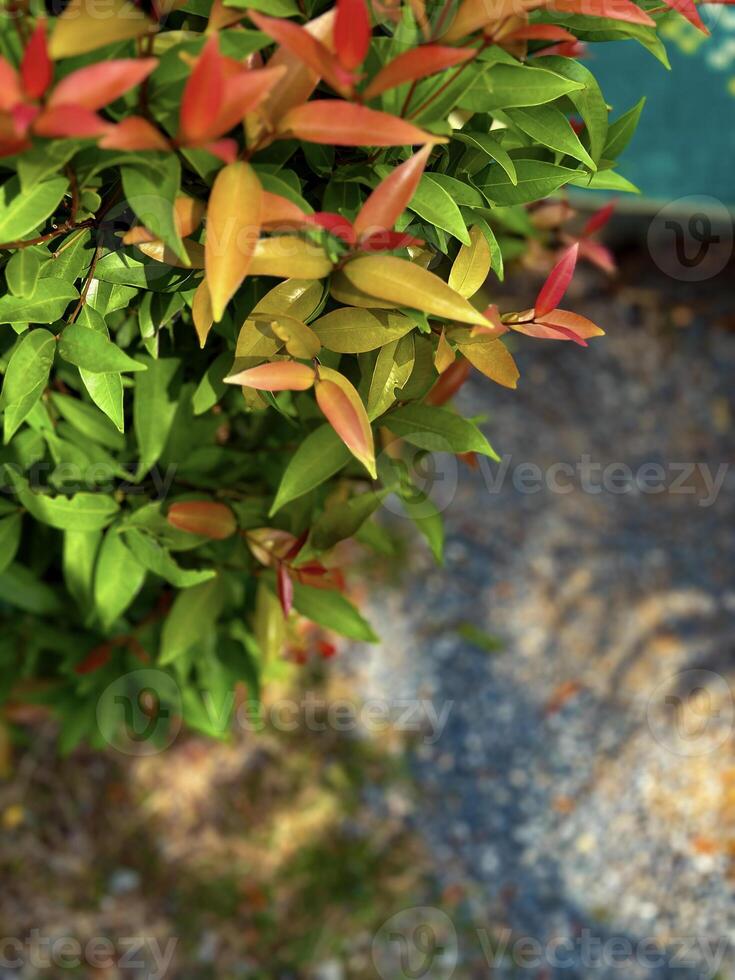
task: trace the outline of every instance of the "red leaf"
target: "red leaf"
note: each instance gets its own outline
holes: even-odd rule
[[[555,55],[565,57],[580,59],[587,57],[587,46],[582,42],[578,40],[573,42],[562,42],[543,49],[534,53],[535,57],[550,56]]]
[[[281,135],[290,135],[308,142],[347,146],[395,146],[445,142],[445,139],[423,131],[398,117],[340,100],[314,100],[288,111],[278,123],[278,129]]]
[[[360,250],[371,253],[382,251],[391,251],[410,246],[415,246],[419,247],[425,245],[424,241],[409,234],[392,231],[377,231],[361,239],[359,246]]]
[[[224,99],[219,114],[211,122],[207,138],[211,139],[231,129],[242,121],[247,114],[259,106],[268,95],[275,84],[283,76],[284,68],[266,68],[264,69],[241,70],[225,80]]]
[[[537,297],[535,305],[535,318],[540,319],[546,314],[555,309],[565,293],[573,276],[577,260],[579,245],[575,244],[565,251],[561,258],[554,267]]]
[[[581,233],[583,237],[589,236],[599,230],[607,224],[613,215],[616,205],[616,201],[612,201],[592,215],[586,223]]]
[[[111,657],[112,647],[111,643],[104,643],[92,649],[84,659],[78,664],[74,668],[76,674],[83,675],[94,672],[108,663]]]
[[[92,110],[97,110],[107,105],[141,82],[156,68],[158,61],[154,57],[143,59],[123,59],[93,64],[73,72],[60,81],[51,94],[48,103],[49,107],[64,105],[76,105]]]
[[[678,12],[683,16],[694,26],[704,34],[709,36],[710,32],[702,20],[701,17],[693,0],[664,0],[664,3],[671,9]]]
[[[355,229],[349,219],[339,214],[328,212],[317,212],[308,217],[311,222],[323,228],[333,235],[341,239],[351,245],[355,243],[356,239]]]
[[[46,39],[46,27],[45,20],[41,19],[37,24],[26,46],[21,63],[20,70],[24,90],[30,99],[38,99],[44,94],[51,82],[53,75],[53,66],[48,54]]]
[[[224,100],[225,82],[222,60],[218,47],[217,34],[209,38],[185,86],[182,96],[180,114],[180,137],[188,143],[204,142],[212,138],[211,130],[212,122],[219,116]]]
[[[452,398],[460,389],[467,379],[471,371],[471,365],[467,360],[458,358],[443,372],[426,397],[426,403],[435,406],[442,406]]]
[[[111,129],[112,125],[90,110],[80,107],[66,105],[44,110],[38,117],[33,125],[33,131],[37,135],[49,138],[89,138],[103,135]]]
[[[334,430],[350,451],[365,467],[373,478],[377,477],[373,433],[365,408],[358,393],[349,381],[337,371],[321,365],[315,385],[316,400],[321,410]]]
[[[358,67],[364,60],[369,49],[371,33],[370,17],[364,0],[337,0],[337,10],[334,31],[335,48],[339,61],[344,68],[351,71]]]
[[[411,81],[416,81],[470,59],[476,55],[476,49],[446,46],[434,44],[428,44],[409,50],[398,56],[381,69],[373,78],[363,93],[364,99],[369,100],[385,91]]]
[[[564,13],[580,14],[586,16],[607,18],[629,23],[640,24],[648,26],[655,26],[655,21],[643,10],[630,0],[554,0],[549,9]]]
[[[280,561],[277,566],[277,586],[278,596],[284,616],[288,617],[291,611],[293,604],[293,596],[294,590],[288,567]]]
[[[226,164],[230,164],[236,161],[238,153],[238,143],[233,139],[226,138],[205,143],[202,148],[220,159]]]
[[[153,150],[166,151],[170,149],[168,142],[164,136],[149,122],[144,118],[136,116],[130,116],[108,129],[99,142],[99,146],[104,149],[113,149],[137,151],[146,150]]]
[[[170,525],[182,531],[214,540],[223,540],[232,536],[237,531],[237,522],[234,514],[231,509],[224,504],[217,502],[203,500],[175,503],[169,508],[167,520]]]
[[[579,242],[579,259],[585,259],[595,265],[603,271],[609,274],[613,274],[617,269],[617,265],[614,257],[610,250],[600,243],[590,239],[582,238]]]
[[[512,324],[511,328],[515,331],[537,339],[570,340],[579,345],[584,347],[588,346],[585,340],[569,328],[562,326],[556,326],[550,323],[534,322],[528,323]]]
[[[251,387],[257,390],[275,391],[290,390],[306,390],[312,387],[316,376],[315,371],[312,367],[293,361],[278,361],[264,364],[241,371],[224,379],[226,383],[234,384]]]
[[[362,207],[354,222],[355,229],[359,237],[381,231],[392,229],[400,216],[412,198],[433,148],[431,144],[427,144],[422,149],[392,171],[372,192]]]
[[[248,15],[255,25],[279,44],[283,48],[300,59],[317,76],[323,78],[340,94],[348,94],[351,88],[338,70],[338,64],[334,56],[323,43],[298,24],[284,19],[269,17],[254,11],[249,11]]]

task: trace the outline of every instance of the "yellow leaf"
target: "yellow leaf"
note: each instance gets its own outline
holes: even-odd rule
[[[455,353],[446,338],[445,330],[442,330],[434,357],[434,364],[438,373],[441,374],[449,368],[455,359]]]
[[[486,280],[491,268],[491,253],[486,239],[479,227],[475,226],[470,229],[470,246],[462,245],[453,264],[448,280],[449,286],[465,297],[470,297],[478,291]]]
[[[283,314],[271,322],[271,329],[275,336],[285,344],[286,349],[291,356],[300,359],[311,359],[319,353],[321,346],[319,338],[311,328],[294,317]]]
[[[332,351],[340,353],[361,353],[376,349],[409,333],[416,326],[411,319],[401,314],[374,310],[345,307],[331,312],[313,322],[313,329],[323,346]]]
[[[204,268],[205,260],[204,247],[199,243],[188,239],[183,241],[184,247],[189,260],[188,264],[184,262],[161,240],[156,240],[149,242],[140,242],[136,244],[136,248],[148,257],[154,260],[174,267],[199,269]]]
[[[368,418],[373,420],[383,414],[395,401],[395,390],[403,388],[409,380],[415,363],[414,336],[408,335],[383,347],[377,357],[368,394],[367,404]]]
[[[347,306],[374,309],[388,310],[396,308],[399,304],[394,302],[385,302],[358,289],[346,278],[342,271],[338,270],[332,276],[330,282],[330,292],[334,299]]]
[[[253,309],[251,314],[262,313],[275,315],[286,314],[305,322],[317,309],[322,299],[323,293],[323,285],[317,280],[292,278],[279,283],[261,298]]]
[[[252,275],[263,275],[287,278],[297,276],[302,279],[324,279],[331,271],[332,265],[320,247],[297,236],[284,235],[275,237],[260,239],[257,243],[252,256],[250,271]]]
[[[213,320],[210,297],[206,279],[203,279],[195,292],[192,302],[192,317],[201,348],[205,346],[206,340],[213,324]]]
[[[261,185],[253,168],[244,161],[226,165],[217,175],[210,196],[207,214],[207,234],[205,248],[205,264],[214,320],[220,321],[227,304],[239,287],[250,269],[252,257],[258,242],[262,192]]]
[[[267,316],[263,317],[252,316],[243,323],[238,336],[235,353],[236,362],[244,358],[252,358],[263,359],[273,357],[281,347],[281,341],[273,333],[271,327],[272,318]]]
[[[321,365],[318,370],[318,378],[315,383],[315,392],[318,405],[331,425],[350,451],[365,467],[373,478],[377,478],[373,434],[365,408],[357,392],[348,380],[338,372]]]
[[[113,43],[143,36],[156,30],[155,24],[140,10],[127,0],[71,0],[57,19],[49,44],[49,55],[55,60],[79,55]]]
[[[472,338],[468,334],[467,339],[457,340],[457,347],[470,363],[489,378],[499,384],[509,388],[516,388],[519,375],[518,369],[513,358],[501,340],[492,337],[482,336]]]
[[[485,322],[484,316],[436,275],[406,260],[391,256],[362,256],[347,262],[343,268],[343,275],[354,288],[383,300],[407,307],[411,307],[440,318],[473,324]]]

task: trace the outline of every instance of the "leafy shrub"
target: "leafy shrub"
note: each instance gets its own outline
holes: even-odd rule
[[[411,451],[495,455],[481,429],[446,406],[472,369],[512,389],[519,375],[506,341],[509,332],[582,344],[602,330],[559,305],[580,254],[606,266],[610,258],[591,236],[610,212],[600,213],[576,239],[563,229],[568,207],[537,203],[567,186],[623,191],[632,188],[613,168],[636,126],[642,103],[613,119],[593,75],[577,60],[584,42],[628,38],[666,60],[654,23],[665,15],[624,0],[461,0],[340,0],[332,10],[316,0],[153,0],[148,8],[122,0],[72,0],[49,19],[29,0],[9,5],[2,15],[0,77],[0,244],[5,288],[0,298],[4,490],[0,528],[0,598],[4,611],[0,688],[9,719],[28,717],[28,702],[49,703],[61,719],[63,744],[100,739],[102,691],[148,662],[171,675],[187,723],[216,734],[238,679],[253,691],[286,650],[297,659],[330,655],[334,648],[322,628],[365,642],[375,636],[348,597],[336,544],[351,537],[378,549],[386,542],[373,516],[386,494],[396,494],[439,555],[441,518],[414,481]],[[524,252],[528,241],[558,260],[531,309],[502,313],[489,301],[486,280]]]

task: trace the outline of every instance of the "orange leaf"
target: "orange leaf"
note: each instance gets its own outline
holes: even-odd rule
[[[577,37],[563,28],[556,25],[548,24],[537,24],[533,23],[513,30],[502,36],[503,43],[507,42],[523,40],[544,40],[561,42],[568,41],[576,43]]]
[[[452,41],[463,38],[492,23],[497,23],[511,16],[519,14],[524,8],[529,8],[533,5],[516,0],[464,0],[460,4],[449,28],[442,37],[443,40]]]
[[[23,95],[21,88],[19,77],[15,69],[4,57],[0,56],[0,111],[6,112],[22,101]]]
[[[33,123],[33,132],[37,135],[49,138],[89,138],[104,135],[112,125],[90,110],[81,107],[65,105],[44,110]]]
[[[350,71],[358,67],[364,61],[369,49],[371,34],[371,27],[369,15],[365,0],[337,0],[337,12],[334,30],[335,49],[341,65],[346,69]]]
[[[53,75],[53,67],[48,54],[46,38],[46,22],[42,18],[37,24],[26,46],[21,63],[20,72],[24,90],[29,99],[38,99],[44,94],[51,82]]]
[[[247,274],[259,235],[262,191],[256,173],[248,163],[236,162],[223,168],[217,175],[210,196],[207,215],[207,234],[205,248],[205,264],[214,320],[218,322],[222,317],[225,308]]]
[[[263,227],[272,230],[281,230],[299,228],[311,223],[308,216],[298,206],[288,199],[280,195],[269,192],[263,190],[262,201],[261,222]]]
[[[187,143],[202,142],[212,138],[212,123],[218,117],[224,101],[225,83],[223,63],[218,47],[217,35],[212,35],[206,43],[186,83],[182,96],[180,112],[180,138]]]
[[[237,529],[237,523],[234,513],[225,504],[209,501],[188,501],[173,504],[169,509],[167,519],[170,525],[180,530],[214,540],[223,540],[233,535]]]
[[[555,309],[541,318],[539,322],[543,324],[548,324],[552,326],[563,327],[572,331],[579,337],[586,339],[604,335],[604,331],[586,317],[576,313],[559,309]]]
[[[213,320],[210,295],[206,280],[204,278],[200,283],[195,292],[192,302],[192,317],[201,348],[205,346],[206,340],[213,324]]]
[[[447,371],[455,361],[455,353],[446,338],[446,334],[444,329],[442,329],[437,347],[434,356],[434,364],[437,371],[440,375]]]
[[[391,146],[446,142],[444,138],[426,132],[398,117],[341,100],[314,100],[288,111],[278,124],[278,130],[281,135],[288,135],[310,142],[347,146]]]
[[[155,150],[166,151],[170,148],[167,139],[149,122],[142,117],[130,116],[123,120],[118,124],[109,128],[100,141],[99,146],[104,149],[134,150]]]
[[[555,309],[558,303],[563,297],[572,279],[576,265],[579,248],[577,243],[565,251],[550,273],[535,302],[535,319],[541,319],[546,314]]]
[[[143,59],[121,59],[93,64],[73,72],[60,81],[53,91],[48,101],[48,106],[72,105],[81,106],[90,110],[97,110],[107,105],[141,82],[156,68],[158,61],[154,57]]]
[[[275,121],[291,108],[306,101],[318,83],[319,75],[310,69],[299,56],[283,47],[279,47],[268,63],[270,68],[283,68],[283,74],[269,94],[262,107],[268,118]],[[323,44],[330,52],[333,48],[333,27],[337,9],[333,8],[304,25],[304,30]]]
[[[334,56],[322,42],[303,27],[289,20],[270,17],[254,11],[249,11],[249,17],[258,28],[276,41],[285,49],[297,57],[317,76],[323,78],[339,93],[348,94],[351,88],[350,84],[340,76]]]
[[[219,114],[210,127],[211,138],[228,131],[243,121],[246,115],[260,105],[283,74],[284,68],[266,68],[262,69],[243,70],[228,78],[225,83],[224,101]]]
[[[357,392],[348,380],[338,372],[321,365],[315,387],[317,403],[332,427],[353,455],[363,464],[374,479],[377,475],[376,470],[373,434],[365,408]]]
[[[461,48],[430,44],[421,46],[405,52],[394,59],[381,69],[373,78],[363,93],[364,99],[369,100],[385,91],[411,81],[418,80],[470,59],[476,55],[476,48]]]
[[[354,222],[354,227],[359,238],[378,230],[391,230],[412,198],[433,148],[432,144],[428,144],[419,151],[392,171],[372,192],[363,205]]]
[[[188,263],[181,260],[178,255],[161,240],[136,243],[136,247],[148,257],[156,261],[175,267],[197,269],[204,268],[205,260],[204,248],[200,243],[187,239],[182,242],[188,259]]]
[[[224,379],[226,383],[235,384],[253,388],[257,390],[274,391],[291,390],[296,391],[308,390],[314,383],[316,376],[315,368],[293,361],[276,361],[256,366],[239,372]]]

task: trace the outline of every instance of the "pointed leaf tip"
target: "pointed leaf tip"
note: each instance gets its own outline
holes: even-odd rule
[[[535,318],[541,318],[556,308],[563,297],[572,279],[576,265],[579,248],[580,244],[576,243],[565,251],[552,270],[537,297],[535,305]]]

